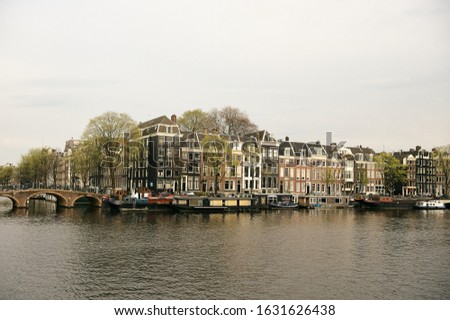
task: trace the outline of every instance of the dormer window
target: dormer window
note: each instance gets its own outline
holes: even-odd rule
[[[285,148],[284,153],[285,156],[290,156],[290,148]]]

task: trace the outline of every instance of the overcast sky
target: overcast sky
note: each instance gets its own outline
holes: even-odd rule
[[[220,0],[182,0],[178,1],[132,0],[0,0],[0,165],[8,162],[17,163],[30,148],[46,146],[63,149],[66,139],[79,138],[89,119],[107,111],[126,112],[137,121],[145,121],[163,115],[180,114],[192,108],[208,109],[230,105],[245,110],[260,129],[266,129],[278,138],[289,136],[291,140],[305,142],[320,140],[325,143],[325,132],[332,131],[334,141],[347,140],[347,146],[361,145],[371,147],[378,151],[404,150],[420,145],[428,149],[450,143],[450,1],[416,0],[339,1],[335,0]]]

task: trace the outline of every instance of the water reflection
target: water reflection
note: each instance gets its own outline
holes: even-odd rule
[[[0,299],[341,299],[450,299],[450,257],[448,253],[450,242],[450,218],[448,212],[392,211],[359,211],[351,209],[290,211],[286,212],[267,211],[254,214],[158,214],[145,211],[113,214],[89,207],[64,209],[38,203],[27,209],[0,214],[0,256],[9,258],[0,261]]]
[[[0,214],[3,213],[7,213],[13,211],[13,204],[12,200],[9,199],[4,197],[0,197]]]

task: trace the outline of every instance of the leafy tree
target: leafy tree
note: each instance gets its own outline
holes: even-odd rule
[[[180,127],[181,131],[186,132],[202,132],[208,128],[209,118],[208,113],[203,111],[200,109],[195,109],[186,111],[179,117],[177,122]]]
[[[249,177],[251,177],[250,186],[250,192],[252,195],[255,182],[254,181],[255,176],[259,176],[258,172],[261,168],[260,169],[261,159],[261,150],[260,145],[256,140],[250,140],[243,143],[242,148],[242,153],[244,157],[244,161],[243,166],[248,167],[249,173]]]
[[[49,149],[48,152],[47,164],[49,171],[50,177],[52,180],[52,184],[55,188],[56,187],[57,181],[58,171],[58,167],[61,156],[61,152],[57,150],[53,149],[54,150]]]
[[[89,162],[101,158],[101,162],[98,164],[100,168],[106,168],[111,179],[111,187],[115,189],[115,176],[117,168],[123,167],[122,156],[125,144],[138,135],[138,128],[136,122],[128,115],[124,113],[119,113],[108,111],[90,120],[83,133],[82,138],[90,144],[97,147],[89,149]]]
[[[89,140],[85,141],[82,141],[80,145],[75,149],[72,156],[73,162],[73,169],[75,173],[79,176],[84,187],[90,184],[90,180],[95,174],[97,169],[100,162],[100,154],[96,145]]]
[[[5,188],[11,185],[11,182],[13,178],[15,171],[14,167],[10,166],[4,166],[0,167],[0,186],[1,184],[3,188]]]
[[[47,148],[36,148],[31,150],[26,154],[21,156],[21,160],[18,166],[19,174],[19,179],[21,184],[28,184],[32,183],[36,187],[40,186],[47,187],[47,182],[49,175],[51,171],[51,157],[52,153],[51,149]]]
[[[326,186],[326,192],[328,196],[330,193],[330,186],[336,181],[335,176],[335,170],[330,167],[327,167],[324,173],[323,181],[325,182]]]
[[[31,160],[31,157],[29,153],[21,156],[21,159],[18,165],[17,173],[17,177],[19,182],[21,185],[25,185],[33,183]]]
[[[436,158],[436,166],[438,170],[439,174],[443,175],[442,176],[443,189],[444,195],[448,195],[450,184],[450,145],[440,147],[433,149],[433,156],[435,160]]]
[[[358,187],[358,192],[365,192],[365,187],[366,187],[368,183],[368,179],[367,168],[361,164],[357,163],[355,163],[355,171],[354,169],[355,179],[356,184]]]
[[[232,158],[226,155],[232,154],[228,146],[228,140],[218,135],[205,135],[201,142],[203,166],[207,169],[208,172],[204,172],[204,174],[214,181],[214,193],[216,196],[220,189],[220,185],[224,178],[226,173],[226,164],[227,158]]]
[[[407,170],[406,166],[402,165],[399,160],[392,155],[385,152],[383,152],[373,158],[378,166],[382,175],[384,182],[385,188],[391,195],[395,192],[401,190],[401,187],[407,183]]]

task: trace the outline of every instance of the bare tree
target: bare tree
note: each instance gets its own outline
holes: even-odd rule
[[[208,112],[209,118],[209,127],[213,132],[222,134],[233,135],[242,135],[247,133],[256,131],[258,129],[256,124],[251,121],[246,113],[235,107],[230,106],[226,106],[220,109],[214,108]]]

